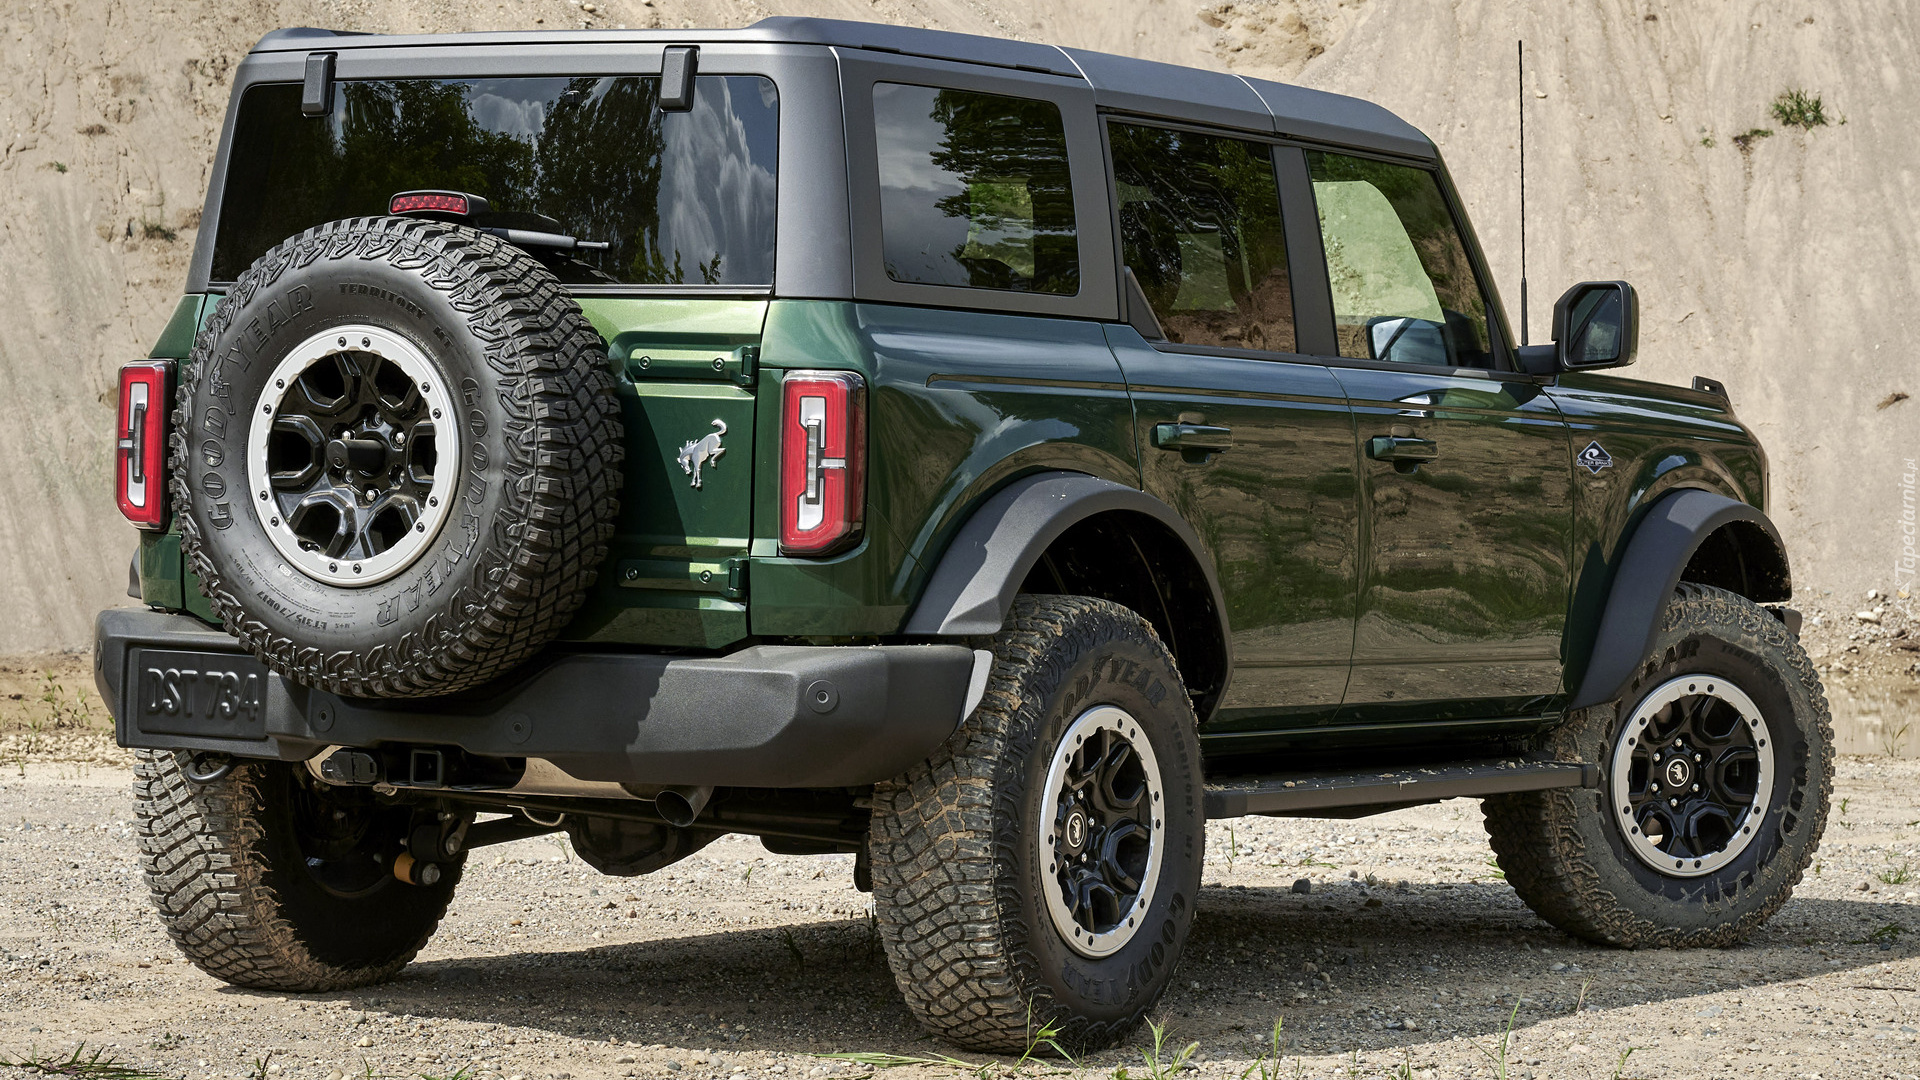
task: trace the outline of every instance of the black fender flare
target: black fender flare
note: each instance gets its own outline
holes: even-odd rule
[[[1155,519],[1182,541],[1200,569],[1210,590],[1223,645],[1230,641],[1226,606],[1213,561],[1190,526],[1173,508],[1148,493],[1084,473],[1051,471],[1019,478],[984,501],[958,531],[933,571],[902,631],[907,634],[950,637],[994,634],[1002,627],[1018,590],[1050,545],[1074,525],[1099,513],[1129,511]]]
[[[1660,617],[1697,549],[1713,534],[1732,522],[1748,522],[1758,527],[1775,546],[1784,564],[1785,550],[1774,524],[1755,507],[1712,491],[1690,488],[1667,493],[1650,507],[1630,537],[1616,567],[1585,672],[1568,709],[1586,708],[1617,699],[1651,650]]]

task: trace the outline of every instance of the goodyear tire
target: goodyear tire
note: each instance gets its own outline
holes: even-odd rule
[[[1821,684],[1805,652],[1777,619],[1737,594],[1684,583],[1667,606],[1654,648],[1617,705],[1583,710],[1552,736],[1548,750],[1559,758],[1600,763],[1602,782],[1597,790],[1566,789],[1492,797],[1485,802],[1486,825],[1501,868],[1522,899],[1544,919],[1569,933],[1599,943],[1630,947],[1725,946],[1745,938],[1784,904],[1814,855],[1828,814],[1834,759],[1832,727]]]
[[[391,874],[412,811],[374,803],[370,791],[329,789],[307,777],[304,766],[273,762],[248,762],[204,783],[188,778],[186,752],[141,750],[137,752],[135,788],[136,829],[146,884],[169,934],[188,960],[208,974],[236,986],[296,992],[336,990],[383,981],[402,969],[435,932],[461,876],[466,854],[439,863],[439,879],[430,885],[405,885]]]
[[[510,669],[553,639],[585,599],[616,521],[623,434],[603,343],[555,277],[524,251],[462,226],[398,218],[367,218],[322,225],[278,245],[244,273],[201,331],[180,382],[171,457],[172,489],[185,553],[214,612],[256,656],[296,681],[343,694],[373,697],[427,697],[482,683]]]
[[[1061,1048],[1074,1051],[1108,1045],[1135,1027],[1167,986],[1192,927],[1203,854],[1202,776],[1195,716],[1171,657],[1150,626],[1136,614],[1108,601],[1062,596],[1017,597],[1005,629],[985,644],[995,656],[985,699],[943,748],[906,777],[876,786],[870,838],[872,881],[878,927],[897,984],[913,1013],[929,1031],[962,1047],[1021,1053],[1044,1026],[1053,1025]]]

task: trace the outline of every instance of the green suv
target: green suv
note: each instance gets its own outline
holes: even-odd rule
[[[119,503],[142,531],[132,590],[143,606],[100,613],[96,671],[123,745],[138,748],[138,827],[154,903],[189,959],[229,983],[301,992],[391,978],[433,934],[473,848],[563,829],[584,861],[610,875],[648,874],[735,832],[782,854],[852,853],[902,995],[928,1030],[965,1047],[1017,1050],[1042,1023],[1084,1048],[1126,1033],[1165,990],[1194,926],[1207,821],[1246,814],[1351,817],[1459,796],[1480,797],[1505,876],[1541,916],[1574,935],[1623,946],[1728,945],[1782,905],[1817,847],[1832,781],[1832,732],[1820,682],[1797,642],[1786,553],[1766,515],[1767,459],[1714,381],[1673,388],[1596,373],[1634,360],[1636,296],[1624,282],[1580,283],[1557,303],[1552,346],[1517,342],[1434,144],[1378,106],[1291,86],[1050,46],[852,23],[773,18],[742,30],[375,36],[293,29],[268,35],[239,66],[184,299],[151,356],[121,374]]]

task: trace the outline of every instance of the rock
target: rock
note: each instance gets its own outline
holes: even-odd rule
[[[635,1063],[635,1057],[631,1055],[622,1055],[615,1058],[615,1064],[631,1064]]]
[[[1294,881],[1291,887],[1291,892],[1295,894],[1310,894],[1312,890],[1312,883],[1310,879],[1303,877]]]
[[[1881,614],[1877,611],[1860,611],[1855,613],[1855,618],[1862,622],[1872,624],[1878,624],[1881,620]]]
[[[1869,589],[1866,594],[1866,599],[1869,601],[1879,600],[1881,595],[1877,589]]]
[[[356,1047],[367,1048],[373,1046],[373,1040],[368,1036],[364,1036],[355,1043]]]
[[[669,1070],[675,1072],[682,1071],[683,1067],[677,1060],[669,1060],[665,1062],[665,1067]]]
[[[1421,1030],[1419,1023],[1415,1018],[1405,1018],[1402,1022],[1404,1030],[1411,1032],[1417,1032]]]

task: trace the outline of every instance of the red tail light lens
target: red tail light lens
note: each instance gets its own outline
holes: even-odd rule
[[[781,548],[784,554],[823,555],[851,545],[860,537],[864,507],[864,384],[860,376],[847,372],[793,371],[784,378],[781,436]]]
[[[166,494],[164,471],[172,366],[170,361],[143,361],[126,364],[121,368],[116,463],[116,496],[121,513],[139,528],[157,530],[164,527]]]
[[[465,193],[449,191],[412,191],[399,193],[390,198],[389,214],[399,215],[423,213],[434,213],[458,216],[467,216],[485,212],[488,208],[487,201],[483,198]]]

